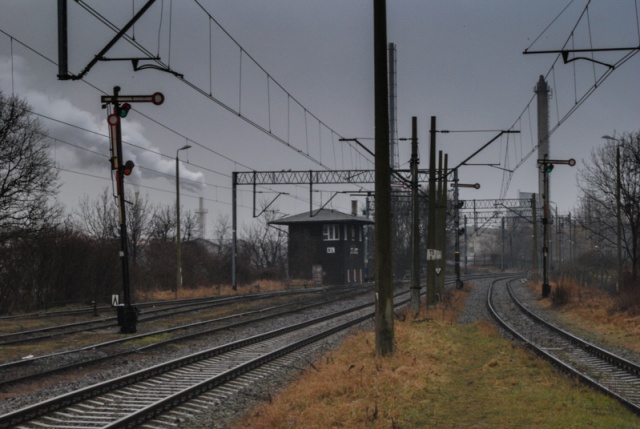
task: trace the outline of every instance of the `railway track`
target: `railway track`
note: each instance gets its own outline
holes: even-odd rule
[[[210,401],[221,402],[223,397],[228,396],[230,390],[239,389],[245,386],[254,384],[257,378],[263,377],[271,371],[289,365],[297,359],[303,359],[301,366],[308,366],[308,362],[302,358],[308,349],[313,349],[323,337],[332,335],[353,325],[369,319],[373,316],[373,306],[371,302],[368,309],[362,306],[350,310],[345,314],[359,311],[364,312],[364,316],[355,321],[351,320],[340,324],[341,327],[321,328],[319,324],[301,335],[305,341],[298,344],[291,344],[269,352],[265,358],[252,362],[256,356],[255,351],[248,353],[251,358],[244,364],[233,355],[227,355],[222,361],[237,362],[239,371],[232,371],[233,378],[229,374],[223,375],[219,373],[220,378],[211,382],[213,386],[224,380],[224,385],[207,393],[204,400],[200,399],[190,399],[194,391],[179,386],[174,389],[178,391],[188,390],[183,397],[157,400],[163,404],[161,408],[165,411],[170,408],[174,410],[175,416],[166,417],[166,413],[157,419],[153,417],[159,413],[158,409],[153,410],[148,414],[144,412],[145,417],[138,416],[131,419],[137,423],[111,423],[104,425],[100,422],[87,424],[87,427],[132,427],[138,425],[140,421],[147,419],[153,419],[150,427],[174,427],[170,424],[167,426],[162,424],[163,418],[170,422],[179,419],[181,415],[188,414],[190,410],[200,407],[207,407],[211,405]],[[24,406],[24,401],[21,409],[16,411],[11,410],[22,406],[15,406],[7,409],[11,412],[0,417],[0,427],[54,427],[66,426],[66,424],[54,420],[62,415],[69,414],[60,408],[69,405],[73,408],[67,411],[75,411],[80,401],[96,395],[109,394],[99,390],[102,388],[109,389],[129,386],[133,379],[145,379],[157,370],[161,373],[169,366],[183,364],[175,364],[185,359],[209,359],[205,356],[206,352],[193,354],[183,359],[176,359],[166,364],[158,365],[150,369],[138,371],[131,375],[132,379],[125,377],[120,377],[112,381],[95,385],[98,391],[92,391],[93,387],[80,388],[73,392],[61,395],[30,406]],[[215,356],[228,346],[242,343],[242,341],[236,341],[210,350]],[[127,391],[121,391],[111,397],[123,397],[130,398],[131,392]],[[30,426],[27,422],[36,417],[42,426]],[[404,304],[409,300],[398,296],[396,303],[399,306]],[[149,394],[149,385],[142,385],[141,390],[145,396]],[[114,362],[110,356],[101,359],[110,365]],[[201,386],[194,389],[199,393],[203,393],[205,389]],[[267,343],[259,347],[266,349],[270,343],[269,339],[266,339]],[[111,412],[112,408],[105,402],[106,412]],[[254,365],[262,365],[261,369],[253,370]],[[72,424],[68,427],[82,427],[82,425]],[[51,418],[52,413],[58,413],[47,423],[47,419]],[[186,405],[180,406],[185,400],[190,402]],[[320,320],[330,316],[323,316]],[[209,369],[203,372],[210,373]],[[179,371],[185,370],[173,368]],[[89,405],[90,409],[95,405]],[[167,393],[166,388],[163,395]],[[199,368],[196,372],[202,371]],[[320,332],[319,336],[315,335]]]
[[[513,279],[501,285],[496,281],[490,286],[487,302],[490,311],[499,323],[513,336],[564,372],[612,396],[636,413],[640,415],[640,366],[560,328],[552,324],[535,314],[516,298],[512,290]]]
[[[50,376],[64,372],[99,364],[106,361],[136,353],[146,352],[156,348],[166,347],[173,344],[180,344],[186,341],[216,334],[252,324],[256,324],[297,312],[304,311],[363,293],[362,288],[352,290],[344,290],[339,293],[323,294],[303,302],[295,301],[245,311],[170,327],[102,342],[92,343],[82,347],[44,354],[25,359],[0,363],[0,389],[5,389],[9,386]],[[142,345],[135,345],[135,341],[142,343]]]
[[[113,428],[118,427],[135,427],[206,392],[210,395],[218,389],[226,389],[230,382],[239,377],[265,373],[264,366],[353,326],[373,318],[373,303],[368,303],[334,313],[230,343],[165,363],[73,392],[0,416],[0,428],[85,427]],[[405,305],[408,299],[397,301],[398,306]]]
[[[295,290],[212,298],[206,298],[175,301],[164,301],[135,304],[141,312],[138,321],[139,325],[167,317],[190,313],[196,311],[237,304],[237,303],[264,300],[273,298],[326,293],[326,289],[318,288]],[[80,316],[88,319],[68,323],[48,324],[48,326],[36,329],[20,330],[13,332],[7,332],[0,334],[0,346],[4,346],[37,342],[61,337],[91,330],[106,329],[118,326],[114,308],[102,309],[112,313],[112,315],[98,318],[84,311],[76,312],[62,312],[56,317],[71,316]],[[33,315],[31,320],[48,318],[52,317],[50,312],[43,315],[37,314]],[[8,318],[5,320],[15,320],[15,318]]]

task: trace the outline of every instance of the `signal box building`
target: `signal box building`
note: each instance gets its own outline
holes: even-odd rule
[[[313,212],[313,218],[309,212],[291,216],[270,222],[273,225],[287,225],[289,230],[288,243],[288,266],[290,278],[312,279],[318,284],[334,285],[363,283],[367,277],[365,259],[365,234],[364,227],[374,223],[365,218],[347,214],[335,210],[323,209]]]

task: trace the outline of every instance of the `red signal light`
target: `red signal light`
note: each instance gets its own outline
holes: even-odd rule
[[[132,172],[135,165],[133,161],[129,160],[124,164],[122,172],[125,176],[129,176]]]

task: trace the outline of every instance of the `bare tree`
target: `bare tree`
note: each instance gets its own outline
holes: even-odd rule
[[[115,199],[110,193],[108,188],[104,188],[101,194],[92,200],[86,195],[82,198],[79,204],[78,210],[74,212],[76,227],[85,234],[90,237],[97,240],[112,240],[118,238],[119,234],[119,230],[116,205],[117,203]]]
[[[151,218],[149,206],[148,197],[141,197],[138,192],[134,192],[126,191],[126,201],[129,202],[127,209],[127,221],[128,237],[129,253],[133,264],[136,265],[140,256],[141,250],[143,243],[148,237],[151,226]]]
[[[616,210],[617,206],[616,189],[617,185],[616,172],[619,167],[621,175],[620,185],[623,251],[631,263],[632,275],[633,280],[638,278],[640,228],[640,132],[623,134],[617,142],[609,141],[602,147],[594,149],[591,154],[591,158],[579,171],[580,178],[579,185],[583,194],[582,203],[582,226],[590,231],[591,235],[596,238],[600,251],[613,253],[616,245]],[[617,162],[616,149],[617,145],[622,155],[618,166]]]
[[[175,211],[171,206],[168,205],[164,206],[159,206],[155,209],[150,222],[150,237],[155,240],[159,240],[165,242],[171,242],[175,241],[175,230],[176,220]]]
[[[30,115],[28,103],[14,96],[6,98],[0,91],[0,242],[22,232],[36,230],[61,214],[61,208],[50,203],[51,199],[57,192],[58,173],[49,152],[49,147],[40,123]]]
[[[181,208],[181,217],[180,221],[181,225],[181,242],[187,242],[196,239],[199,235],[200,231],[200,227],[197,215],[191,211],[184,212]]]
[[[286,233],[283,231],[269,226],[269,221],[276,218],[277,211],[267,211],[260,221],[251,227],[245,229],[245,250],[249,255],[252,265],[256,268],[264,272],[269,271],[283,272],[286,262],[286,244],[287,240]]]
[[[217,249],[217,256],[221,257],[225,254],[225,249],[228,248],[231,241],[231,227],[229,217],[226,215],[219,215],[215,224],[213,240],[216,245]]]

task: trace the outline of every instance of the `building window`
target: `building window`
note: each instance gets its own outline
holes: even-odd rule
[[[356,227],[355,225],[351,225],[351,241],[356,241]]]
[[[326,241],[335,241],[340,239],[340,230],[339,225],[333,224],[326,224],[324,225],[323,226],[323,240]]]

